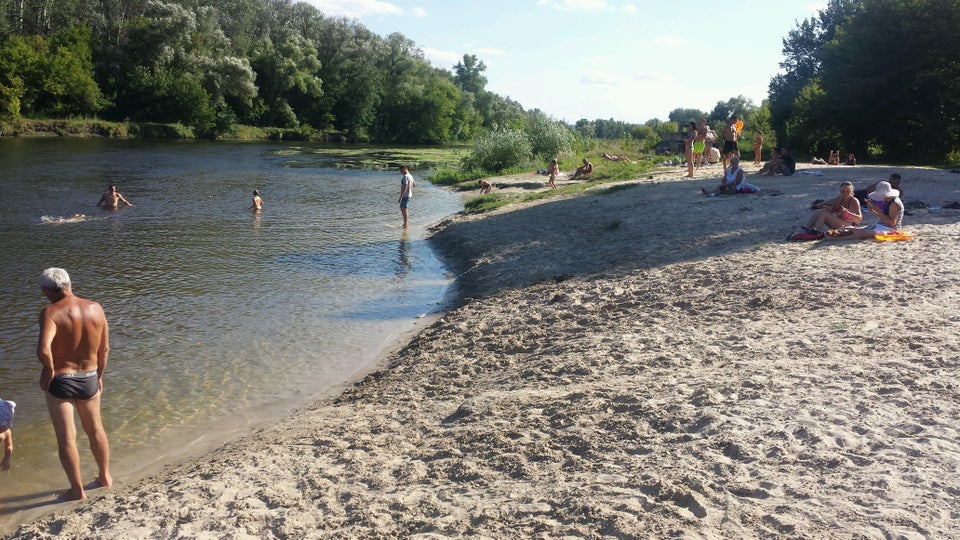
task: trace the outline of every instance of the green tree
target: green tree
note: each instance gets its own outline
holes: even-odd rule
[[[864,0],[862,5],[836,33],[835,38],[827,44],[822,54],[821,83],[824,94],[825,111],[832,113],[828,121],[842,136],[847,148],[861,155],[870,147],[883,147],[888,158],[903,160],[941,160],[960,145],[960,43],[956,36],[956,29],[960,24],[960,0]]]
[[[557,157],[563,153],[569,152],[572,146],[573,138],[568,128],[560,122],[550,118],[541,112],[535,110],[531,114],[525,131],[531,146],[531,150],[534,156],[547,160]]]
[[[461,62],[458,62],[454,67],[454,81],[458,88],[465,92],[476,94],[482,92],[485,88],[487,80],[482,74],[486,69],[485,64],[474,55],[465,54]]]
[[[681,125],[685,125],[692,121],[697,121],[701,118],[707,118],[709,115],[705,112],[698,109],[684,108],[678,108],[671,111],[668,115],[668,121],[676,122]]]
[[[654,151],[662,139],[655,128],[647,124],[634,126],[631,131],[631,137],[635,140],[639,142],[639,146],[642,151],[650,152]]]

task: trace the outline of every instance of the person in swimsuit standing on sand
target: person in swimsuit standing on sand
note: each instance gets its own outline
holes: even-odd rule
[[[552,189],[557,189],[555,182],[556,178],[559,174],[559,168],[558,163],[556,159],[552,159],[548,167],[547,171],[549,176],[548,183]]]
[[[108,488],[113,483],[109,468],[109,441],[102,422],[100,409],[103,386],[102,378],[106,367],[109,348],[108,324],[103,310],[99,303],[77,297],[73,294],[69,276],[65,270],[58,268],[48,268],[42,272],[39,282],[42,291],[51,304],[42,310],[39,323],[40,331],[37,348],[37,355],[42,367],[39,385],[45,395],[49,413],[56,435],[60,460],[71,487],[61,494],[61,498],[69,500],[85,499],[86,495],[81,477],[74,412],[78,413],[99,470],[95,483]]]
[[[119,209],[119,203],[122,202],[129,207],[134,206],[119,193],[115,185],[109,185],[108,192],[104,193],[97,205],[102,207],[107,210],[115,210]]]

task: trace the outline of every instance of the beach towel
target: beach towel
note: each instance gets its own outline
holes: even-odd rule
[[[810,241],[819,240],[823,238],[823,234],[803,231],[804,232],[799,232],[792,235],[787,238],[788,241]]]

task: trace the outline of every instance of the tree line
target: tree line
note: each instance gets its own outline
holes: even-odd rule
[[[469,54],[451,70],[432,67],[416,44],[398,32],[382,38],[352,20],[326,17],[314,7],[291,0],[0,0],[0,119],[92,117],[116,121],[177,123],[192,127],[197,136],[222,137],[239,124],[299,130],[306,136],[322,133],[349,140],[388,143],[443,143],[474,140],[499,132],[526,131],[534,149],[548,115],[486,90],[485,64]],[[689,121],[704,118],[717,128],[733,113],[745,121],[745,132],[764,131],[766,140],[818,155],[836,148],[870,158],[910,161],[960,162],[960,42],[960,0],[829,0],[825,9],[798,24],[783,40],[782,72],[771,78],[768,98],[758,105],[741,96],[718,102],[712,112],[678,107],[666,119],[633,124],[610,119],[580,120],[571,128],[574,144],[599,139],[630,141],[640,152],[659,149]]]
[[[826,154],[829,149],[847,150],[868,157],[906,162],[960,163],[960,33],[960,0],[832,0],[816,16],[803,21],[783,39],[783,72],[772,79],[769,88],[769,105],[772,123],[783,142],[816,154]]]
[[[0,16],[0,117],[96,117],[116,121],[179,123],[192,127],[199,136],[221,137],[238,124],[335,133],[348,140],[413,143],[441,143],[471,139],[482,130],[520,128],[528,114],[519,103],[485,90],[484,63],[470,54],[451,71],[432,67],[416,44],[398,32],[383,38],[351,20],[327,17],[309,4],[278,0],[2,0]]]

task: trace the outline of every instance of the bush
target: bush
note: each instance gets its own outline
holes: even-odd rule
[[[533,118],[526,132],[530,142],[532,154],[541,158],[546,161],[557,157],[564,153],[569,152],[572,146],[574,137],[568,128],[561,123],[550,119],[546,116],[538,115]]]
[[[531,145],[524,132],[515,130],[502,130],[493,132],[477,141],[470,153],[461,159],[461,168],[466,171],[477,170],[493,173],[499,173],[507,169],[525,164],[530,161],[532,154]]]

